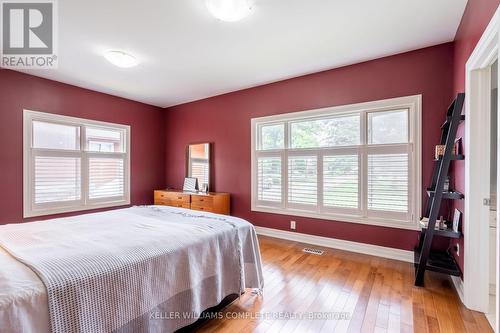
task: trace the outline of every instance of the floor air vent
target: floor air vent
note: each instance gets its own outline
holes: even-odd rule
[[[323,255],[324,251],[317,249],[309,248],[305,248],[304,247],[303,252],[313,254],[319,255]]]

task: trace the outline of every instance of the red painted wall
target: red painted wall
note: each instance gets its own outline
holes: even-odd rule
[[[469,0],[457,32],[454,45],[454,93],[464,92],[465,88],[465,66],[468,59],[491,19],[500,3],[500,0]],[[465,171],[465,165],[464,161],[455,161],[453,165],[452,175],[455,182],[455,187],[458,191],[465,192],[465,183],[464,179]],[[464,124],[462,123],[457,133],[457,137],[464,137]],[[463,256],[455,256],[462,271],[464,263]],[[463,201],[457,202],[453,206],[463,212],[464,210]],[[453,240],[451,243],[452,247],[458,242],[463,250],[463,237],[457,241]],[[464,154],[467,154],[467,147],[464,147]]]
[[[289,230],[290,219],[296,220],[298,232],[410,250],[414,247],[417,240],[417,232],[399,229],[333,221],[254,212],[251,211],[250,174],[250,119],[256,117],[340,105],[418,94],[423,94],[423,183],[427,184],[431,177],[434,146],[439,139],[439,128],[452,97],[453,85],[453,44],[449,43],[432,47],[270,84],[210,98],[166,109],[165,127],[166,131],[166,182],[169,187],[180,188],[185,174],[185,150],[187,144],[195,142],[214,142],[213,166],[215,175],[213,190],[232,193],[232,214],[246,219],[259,226]]]
[[[165,148],[164,131],[164,110],[158,108],[116,97],[8,70],[0,70],[0,182],[1,186],[0,197],[0,224],[23,222],[23,177],[23,109],[33,110],[130,125],[131,129],[131,203],[136,204],[152,203],[152,189],[164,187],[164,153]]]

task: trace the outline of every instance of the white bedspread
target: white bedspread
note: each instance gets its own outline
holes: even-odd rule
[[[0,242],[7,252],[0,250],[0,332],[73,332],[170,332],[195,321],[197,314],[209,307],[216,305],[227,295],[240,292],[245,288],[263,288],[261,264],[255,232],[251,224],[238,218],[163,206],[147,206],[38,222],[0,226]],[[13,256],[26,264],[16,261]]]

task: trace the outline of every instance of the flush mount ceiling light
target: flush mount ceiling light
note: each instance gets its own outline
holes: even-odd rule
[[[129,68],[137,65],[138,64],[138,60],[133,56],[125,52],[121,51],[114,50],[110,50],[110,51],[105,52],[104,56],[108,61],[116,66],[123,68]]]
[[[218,19],[228,22],[233,22],[238,21],[244,18],[249,15],[252,10],[252,5],[251,0],[206,0],[206,5],[211,14]]]

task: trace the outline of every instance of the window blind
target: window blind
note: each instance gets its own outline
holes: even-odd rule
[[[328,207],[351,208],[357,209],[359,205],[359,195],[358,191],[359,183],[359,178],[358,155],[337,155],[335,156],[324,156],[323,163],[323,204]]]
[[[257,184],[258,200],[265,201],[277,202],[281,202],[282,198],[281,194],[282,190],[281,163],[281,157],[259,157],[257,165],[257,172],[259,180]]]
[[[89,158],[89,199],[96,199],[114,197],[122,197],[124,194],[124,160],[121,158]]]
[[[81,161],[79,157],[45,156],[35,156],[34,161],[34,203],[39,204],[57,202],[77,201],[81,199]]]
[[[288,164],[288,202],[297,204],[316,205],[317,203],[317,156],[295,157],[289,157]]]
[[[408,154],[368,154],[368,209],[373,210],[402,212],[408,212]]]

